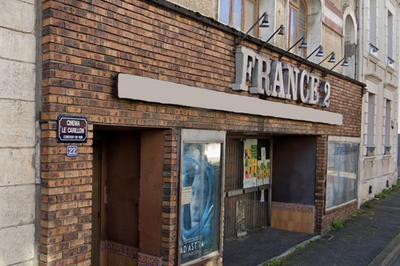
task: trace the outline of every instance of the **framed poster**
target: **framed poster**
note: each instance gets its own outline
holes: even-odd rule
[[[243,167],[244,171],[243,178],[243,188],[247,188],[256,186],[257,178],[256,171],[257,173],[257,140],[255,139],[248,139],[244,141],[244,148]]]
[[[243,188],[249,188],[262,185],[269,184],[271,175],[270,141],[268,140],[246,139],[244,142],[243,169]]]
[[[195,133],[193,134],[182,134],[181,161],[180,192],[180,264],[189,264],[194,263],[206,257],[218,254],[220,249],[221,231],[221,213],[222,195],[221,191],[223,182],[223,156],[224,140],[225,136],[218,140],[211,131],[208,138],[196,138],[196,132],[185,130],[185,133]]]

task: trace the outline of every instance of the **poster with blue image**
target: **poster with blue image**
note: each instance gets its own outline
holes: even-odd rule
[[[220,192],[221,170],[221,143],[197,144],[199,143],[185,143],[183,149],[181,179],[181,228],[180,245],[181,263],[185,263],[198,259],[219,249],[220,227],[220,204],[221,196]]]

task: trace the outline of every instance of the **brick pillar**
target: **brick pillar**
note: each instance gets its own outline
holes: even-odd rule
[[[66,158],[66,144],[57,143],[56,138],[56,120],[50,120],[48,114],[43,112],[41,128],[42,132],[41,137],[41,176],[40,233],[40,246],[39,253],[40,265],[65,265],[69,264],[82,265],[91,265],[91,245],[92,181],[92,176],[93,172],[92,168],[93,152],[92,144],[93,132],[93,126],[89,126],[89,134],[88,142],[79,146],[79,156],[76,158]]]
[[[179,160],[178,156],[179,152],[179,131],[175,129],[171,129],[166,131],[165,135],[164,154],[163,184],[162,221],[162,253],[163,265],[175,265],[177,244],[177,212],[178,200],[177,196]]]
[[[325,210],[326,188],[327,159],[328,141],[328,135],[317,136],[317,144],[316,167],[316,171],[315,194],[315,208],[316,212],[315,217],[315,233],[321,233],[322,227],[322,218],[324,214]]]

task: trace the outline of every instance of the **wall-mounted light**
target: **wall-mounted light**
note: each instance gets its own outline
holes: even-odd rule
[[[296,45],[300,43],[301,44],[297,47],[300,49],[305,49],[309,46],[308,45],[304,36],[302,37],[291,46],[287,51],[288,52],[290,52]]]
[[[348,67],[350,65],[346,57],[343,57],[340,61],[335,64],[330,70],[333,71],[333,69],[334,69],[341,63],[342,63],[341,66],[346,67]]]
[[[262,20],[259,26],[259,27],[264,28],[268,28],[270,26],[267,13],[265,11],[262,16]]]
[[[280,35],[284,35],[285,33],[285,27],[282,25],[281,24],[270,37],[266,40],[262,46],[258,48],[259,52],[262,48],[264,48],[267,43],[277,34]]]
[[[309,54],[305,59],[309,59],[315,52],[317,54],[314,56],[319,57],[323,57],[324,55],[323,46],[321,45],[319,45],[316,49]]]
[[[268,17],[267,13],[265,11],[257,20],[248,30],[243,37],[240,38],[236,43],[238,46],[241,42],[241,41],[245,39],[254,28],[255,26],[259,24],[259,27],[266,28],[270,26],[269,24]]]
[[[390,57],[387,57],[387,64],[389,65],[393,65],[395,62],[395,60]]]
[[[320,65],[329,58],[328,62],[331,63],[335,63],[336,61],[336,57],[334,52],[332,52],[322,60],[318,65]]]
[[[370,51],[372,53],[377,53],[379,50],[379,48],[373,44],[371,43],[369,43]]]

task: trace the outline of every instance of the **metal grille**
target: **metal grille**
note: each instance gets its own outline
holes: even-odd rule
[[[225,203],[224,235],[225,239],[237,238],[237,233],[240,228],[246,232],[250,232],[260,230],[268,225],[268,192],[265,190],[264,202],[260,202],[261,196],[261,191],[255,191],[233,196],[225,196]],[[227,139],[226,148],[226,164],[225,169],[226,173],[225,182],[225,192],[236,190],[240,191],[243,187],[243,142],[239,139]],[[238,204],[243,204],[243,214],[237,213]],[[242,216],[244,219],[240,222],[241,219],[237,216]]]

